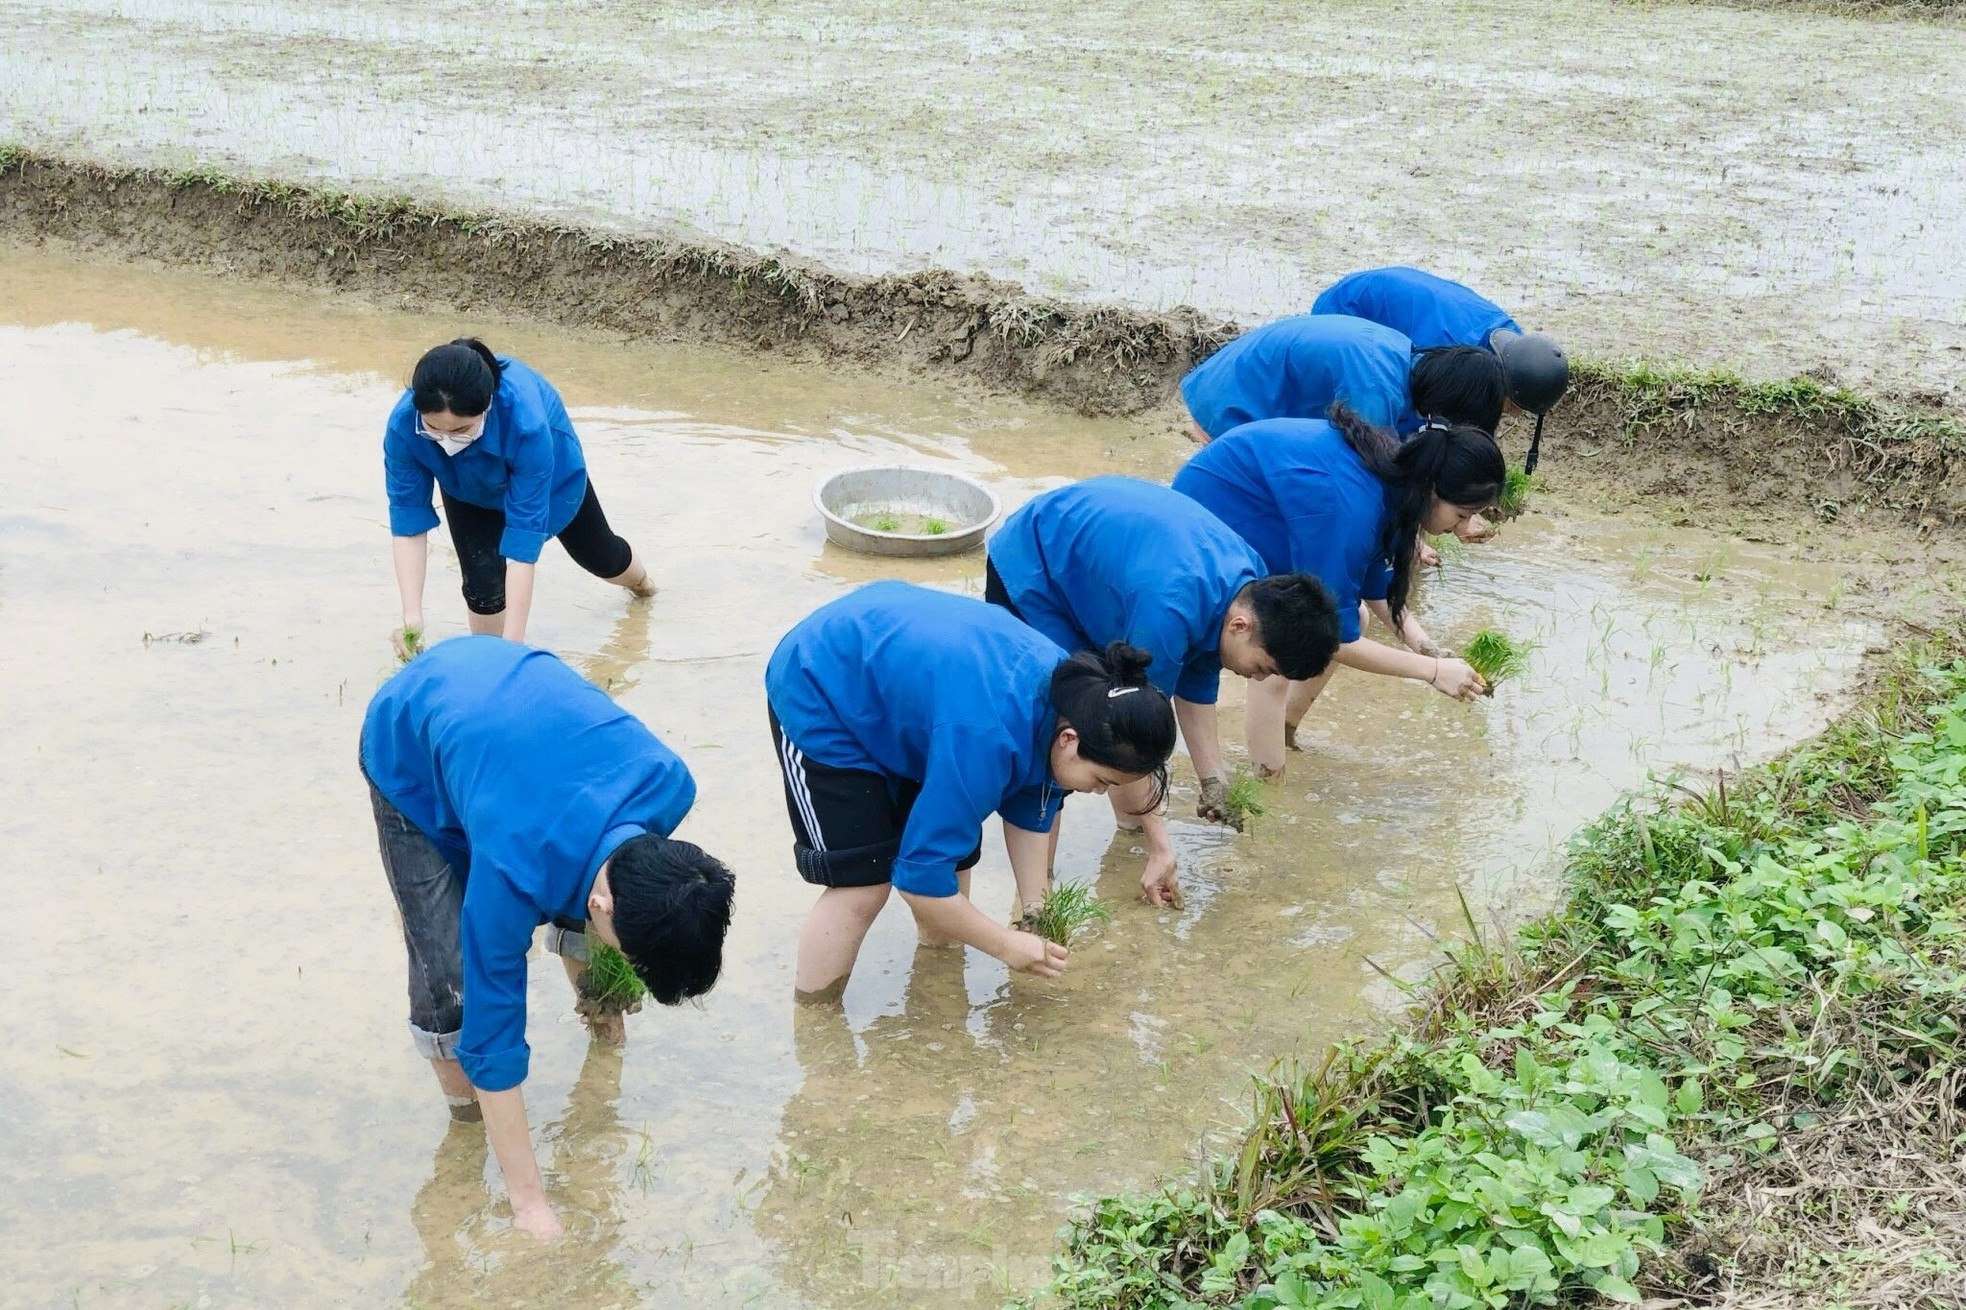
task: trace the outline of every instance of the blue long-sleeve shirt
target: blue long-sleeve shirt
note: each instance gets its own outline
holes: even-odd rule
[[[1345,315],[1365,319],[1406,335],[1415,351],[1459,344],[1491,349],[1489,337],[1499,328],[1519,333],[1522,329],[1498,305],[1459,283],[1412,267],[1394,266],[1351,273],[1317,296],[1310,312],[1314,315]]]
[[[1153,656],[1148,678],[1165,693],[1198,704],[1214,704],[1218,694],[1221,628],[1232,602],[1246,585],[1267,573],[1262,559],[1239,535],[1193,499],[1159,484],[1123,477],[1099,477],[1041,494],[1009,517],[989,544],[989,556],[1024,621],[1067,650],[1101,649],[1114,640],[1127,640]]]
[[[996,605],[895,581],[870,584],[814,611],[783,638],[767,665],[766,697],[787,739],[812,761],[920,784],[890,877],[897,890],[924,896],[949,896],[959,892],[956,864],[975,849],[983,823],[993,811],[1016,828],[1049,832],[1063,796],[1049,774],[1049,755],[1057,724],[1049,693],[1050,678],[1067,652]]]
[[[364,717],[360,761],[369,780],[467,879],[462,915],[463,1022],[455,1053],[474,1086],[491,1092],[517,1086],[528,1073],[529,1048],[525,1039],[527,955],[537,927],[556,916],[585,921],[587,899],[600,867],[624,841],[644,833],[671,835],[692,807],[696,786],[686,766],[637,719],[551,654],[485,634],[443,641],[413,660],[379,688]]]
[[[1269,323],[1233,340],[1190,372],[1181,383],[1182,395],[1195,422],[1213,438],[1247,422],[1276,418],[1324,418],[1334,401],[1341,401],[1371,423],[1409,433],[1420,425],[1409,398],[1413,346],[1401,333],[1363,319],[1343,316],[1303,314]]]
[[[1391,511],[1384,483],[1367,469],[1336,427],[1317,419],[1272,419],[1238,427],[1201,448],[1175,476],[1173,490],[1192,497],[1242,536],[1264,560],[1268,572],[1310,572],[1334,594],[1343,642],[1360,639],[1359,603],[1385,598],[1392,573],[1384,536]]]
[[[581,446],[558,392],[538,373],[520,361],[500,356],[501,376],[480,437],[453,457],[434,441],[416,434],[417,416],[409,390],[398,400],[386,425],[383,447],[392,536],[418,536],[436,527],[440,521],[432,506],[434,484],[459,501],[505,513],[505,525],[499,548],[504,558],[525,563],[536,562],[546,541],[568,527],[586,494],[587,474]]]

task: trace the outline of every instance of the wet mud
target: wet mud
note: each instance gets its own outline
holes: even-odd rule
[[[926,374],[1061,405],[1087,414],[1140,414],[1169,434],[1187,426],[1174,389],[1184,372],[1238,330],[1185,310],[1169,314],[1031,300],[1017,286],[941,273],[854,279],[728,248],[670,244],[530,221],[439,214],[406,201],[367,202],[332,193],[143,170],[114,170],[19,154],[0,175],[0,236],[366,294],[393,306],[507,315],[658,340],[731,345],[822,368],[843,364],[891,383]],[[1735,378],[1688,387],[1659,383],[1657,371],[1589,364],[1549,422],[1547,476],[1624,508],[1640,503],[1680,521],[1733,532],[1836,530],[1877,518],[1947,539],[1940,549],[1955,551],[1966,512],[1966,421],[1932,390],[1885,404],[1798,378],[1780,404]],[[1519,423],[1503,439],[1519,458],[1529,436]]]
[[[513,9],[481,0],[411,7],[366,0],[300,6],[256,0],[7,0],[0,60],[0,138],[117,165],[198,166],[520,214],[623,236],[733,245],[860,277],[951,269],[1020,285],[1031,298],[1260,320],[1300,309],[1336,275],[1382,262],[1415,261],[1466,279],[1585,354],[1723,364],[1763,378],[1822,368],[1864,391],[1958,390],[1966,378],[1966,272],[1955,215],[1966,192],[1955,69],[1966,64],[1966,28],[1696,5],[1510,0],[1475,7],[1428,0],[1356,0],[1308,11],[1293,3],[1053,6],[1026,0],[801,0],[672,8],[615,0]]]
[[[1731,767],[1809,735],[1837,709],[1891,615],[1937,609],[1955,578],[1849,544],[1772,544],[1610,515],[1555,494],[1427,582],[1417,610],[1449,644],[1491,625],[1536,645],[1527,670],[1473,707],[1366,676],[1336,678],[1251,834],[1193,822],[1194,779],[1178,767],[1171,820],[1189,894],[1179,912],[1138,900],[1139,846],[1095,799],[1068,804],[1060,878],[1095,887],[1114,915],[1079,938],[1065,979],[1033,985],[970,953],[916,949],[905,913],[877,922],[841,1009],[792,1004],[791,948],[810,893],[796,878],[758,690],[765,656],[790,622],[858,581],[894,575],[980,593],[981,556],[912,563],[852,556],[826,544],[809,489],[837,467],[898,458],[978,476],[1012,506],[1059,479],[1109,471],[1165,476],[1185,448],[1127,425],[920,383],[903,387],[736,356],[467,316],[424,317],[353,298],[8,249],[0,260],[0,373],[9,378],[13,472],[0,490],[0,676],[10,692],[0,779],[12,923],[10,1055],[0,1074],[0,1231],[8,1232],[8,1298],[25,1305],[814,1306],[990,1304],[1042,1281],[1059,1221],[1078,1192],[1146,1182],[1237,1121],[1245,1075],[1281,1055],[1309,1054],[1401,1002],[1384,975],[1423,977],[1469,902],[1487,923],[1548,903],[1563,836],[1648,775]],[[702,1006],[632,1015],[624,1051],[589,1044],[558,960],[540,957],[531,976],[532,1114],[568,1240],[543,1251],[513,1237],[476,1126],[453,1126],[402,1032],[402,957],[353,753],[363,705],[392,667],[393,594],[377,463],[382,418],[421,348],[467,329],[528,360],[562,387],[615,522],[649,559],[661,596],[628,602],[548,550],[532,632],[651,724],[697,772],[701,801],[681,833],[731,863],[741,888],[724,981]],[[434,640],[463,630],[447,549],[438,546],[428,603]],[[986,913],[1010,912],[1009,870],[993,838],[975,884]],[[1239,735],[1241,689],[1227,679],[1225,738]]]

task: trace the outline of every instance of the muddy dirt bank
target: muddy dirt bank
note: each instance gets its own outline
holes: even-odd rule
[[[0,234],[216,271],[359,292],[415,309],[439,305],[649,338],[737,346],[805,362],[944,376],[1094,414],[1139,414],[1179,426],[1178,378],[1240,329],[1186,307],[1165,313],[1033,298],[1015,283],[939,270],[879,277],[854,276],[728,246],[657,240],[504,215],[444,213],[404,198],[373,197],[196,172],[112,168],[17,151],[0,160]],[[1936,395],[1873,399],[1806,378],[1771,384],[1629,364],[1588,364],[1546,432],[1550,478],[1613,506],[1653,501],[1673,519],[1741,532],[1769,516],[1827,527],[1880,519],[1950,536],[1966,525],[1966,424]],[[1524,432],[1504,437],[1519,452]]]

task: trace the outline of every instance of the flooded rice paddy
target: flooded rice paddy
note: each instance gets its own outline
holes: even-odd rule
[[[1492,623],[1539,643],[1527,673],[1479,705],[1454,704],[1415,685],[1341,674],[1253,836],[1192,823],[1192,778],[1180,778],[1173,823],[1190,895],[1178,913],[1138,902],[1136,845],[1095,798],[1070,804],[1060,876],[1096,884],[1115,911],[1057,983],[1013,982],[993,959],[915,950],[905,914],[877,924],[842,1013],[792,1006],[792,946],[811,893],[795,877],[759,683],[766,653],[796,618],[860,580],[894,574],[980,592],[981,556],[918,564],[856,558],[826,545],[808,493],[833,468],[900,458],[979,476],[1012,505],[1059,479],[1112,470],[1165,476],[1183,452],[1105,424],[929,390],[899,390],[707,353],[445,318],[7,249],[0,256],[0,357],[9,475],[0,488],[0,806],[9,933],[0,1158],[6,1306],[979,1306],[1040,1283],[1070,1196],[1179,1169],[1205,1135],[1235,1124],[1246,1074],[1386,1016],[1400,997],[1374,968],[1417,978],[1460,924],[1463,891],[1479,916],[1513,917],[1549,899],[1562,836],[1644,777],[1762,757],[1823,724],[1877,633],[1842,608],[1836,571],[1760,546],[1613,520],[1530,515],[1429,582],[1420,612],[1450,642]],[[531,1112],[568,1239],[543,1250],[512,1235],[477,1127],[452,1127],[403,1031],[403,959],[354,755],[361,710],[391,665],[386,636],[396,619],[377,455],[382,419],[420,349],[469,327],[539,367],[565,391],[612,519],[646,554],[662,594],[631,603],[548,550],[531,632],[621,699],[686,757],[702,795],[683,832],[739,871],[739,902],[724,981],[702,1006],[633,1017],[625,1053],[590,1047],[550,957],[533,975]],[[462,630],[453,565],[440,547],[430,592],[434,637]],[[975,893],[987,913],[1008,912],[1009,873],[994,835]],[[1240,686],[1227,678],[1225,736],[1239,733]]]
[[[1851,384],[1959,396],[1966,379],[1966,246],[1955,217],[1966,200],[1966,112],[1953,71],[1966,66],[1966,28],[1771,10],[1570,0],[1350,0],[1337,4],[1038,4],[1028,0],[804,0],[700,6],[363,0],[0,0],[0,138],[126,162],[220,166],[560,215],[633,230],[682,229],[869,273],[934,266],[1009,276],[1044,294],[1198,306],[1249,321],[1299,310],[1337,274],[1383,262],[1418,262],[1464,278],[1591,355],[1690,359],[1776,376],[1823,365]]]

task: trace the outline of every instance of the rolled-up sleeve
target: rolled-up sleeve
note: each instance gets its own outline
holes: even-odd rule
[[[424,535],[439,525],[439,519],[433,507],[434,477],[426,467],[392,448],[393,441],[386,437],[384,444],[385,476],[389,507],[391,535],[403,537]]]
[[[468,883],[460,935],[464,966],[463,1024],[455,1052],[473,1086],[484,1091],[504,1091],[523,1083],[529,1071],[529,1046],[525,1038],[527,955],[539,918],[535,910],[512,894],[507,877],[499,870],[479,860]]]

